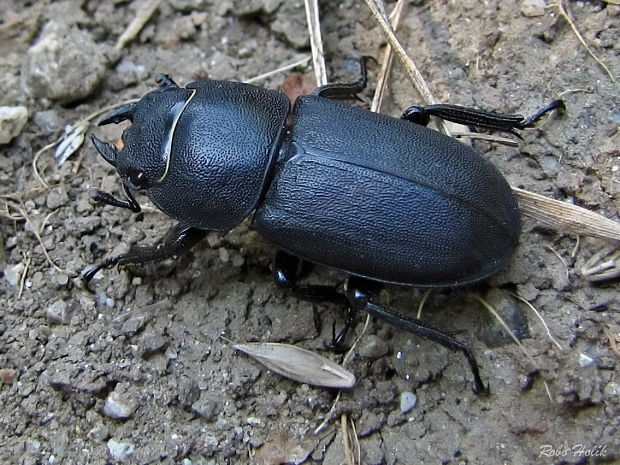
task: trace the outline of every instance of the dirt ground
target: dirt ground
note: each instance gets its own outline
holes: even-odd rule
[[[303,1],[171,0],[162,4],[135,40],[115,49],[117,40],[145,2],[72,0],[23,2],[0,0],[0,106],[26,106],[29,120],[16,138],[0,148],[0,271],[0,460],[7,464],[181,463],[185,465],[253,463],[345,463],[341,424],[344,413],[354,421],[363,464],[563,464],[620,462],[620,358],[611,341],[620,334],[618,282],[591,284],[579,272],[588,257],[611,243],[545,228],[525,218],[520,246],[508,270],[475,289],[433,291],[425,305],[423,318],[457,333],[474,350],[492,395],[476,397],[463,356],[380,322],[371,322],[347,366],[359,380],[354,388],[344,392],[331,412],[336,392],[283,379],[232,348],[228,341],[280,341],[315,350],[339,362],[341,355],[324,349],[334,322],[341,327],[345,316],[339,307],[302,302],[276,289],[268,269],[274,250],[244,223],[227,235],[212,234],[188,255],[157,265],[106,269],[86,289],[78,275],[86,267],[133,244],[155,244],[174,223],[140,196],[143,214],[93,203],[88,190],[99,187],[122,197],[116,172],[99,157],[89,140],[60,167],[49,150],[38,156],[39,181],[31,165],[38,150],[59,138],[64,129],[105,106],[140,96],[154,88],[154,75],[166,72],[182,85],[198,79],[246,80],[310,55]],[[474,145],[499,167],[511,184],[618,219],[619,89],[580,44],[555,7],[539,8],[544,2],[462,1],[417,1],[407,6],[399,36],[424,74],[437,100],[527,115],[564,92],[567,112],[523,133],[519,148],[477,141]],[[357,76],[356,59],[364,54],[380,58],[386,42],[365,4],[360,1],[323,2],[321,16],[330,80],[349,81]],[[620,9],[612,1],[569,2],[570,13],[589,44],[616,76],[620,75],[618,32]],[[383,112],[396,116],[419,100],[400,66],[394,68]],[[390,307],[415,314],[424,290],[386,288],[378,299]],[[469,293],[476,292],[495,305],[521,338],[530,360]],[[379,68],[371,63],[368,90],[357,105],[368,106]],[[308,278],[316,282],[337,282],[339,275],[319,268]],[[103,140],[117,140],[121,126],[91,129]],[[263,79],[259,85],[278,89],[291,71]],[[515,292],[538,309],[556,343],[536,315],[508,293]],[[365,316],[359,315],[354,329],[360,333]],[[328,417],[328,426],[316,435],[313,431]],[[312,75],[310,67],[294,70]]]

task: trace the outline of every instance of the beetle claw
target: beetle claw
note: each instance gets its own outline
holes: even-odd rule
[[[96,136],[92,135],[91,138],[95,147],[101,156],[109,163],[116,168],[116,158],[118,154],[118,150],[112,144],[106,143],[97,138]]]

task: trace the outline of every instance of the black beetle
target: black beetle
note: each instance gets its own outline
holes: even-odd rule
[[[251,214],[254,228],[280,249],[275,260],[276,281],[302,299],[334,301],[354,310],[362,310],[465,354],[473,371],[475,393],[486,392],[473,354],[467,346],[450,335],[422,321],[392,311],[371,301],[367,292],[376,282],[420,287],[454,287],[478,282],[500,271],[512,257],[520,235],[520,214],[510,187],[499,171],[476,150],[425,126],[431,116],[468,124],[510,131],[532,126],[543,114],[563,104],[556,100],[529,119],[452,105],[412,107],[399,119],[340,104],[333,99],[354,96],[366,86],[366,67],[361,60],[362,77],[354,84],[329,84],[297,99],[291,112],[288,98],[283,93],[237,82],[204,80],[181,88],[167,76],[158,77],[159,89],[146,94],[138,103],[126,105],[104,117],[100,125],[130,120],[133,124],[123,132],[121,150],[92,136],[94,145],[103,158],[119,171],[128,200],[122,201],[105,192],[95,191],[95,200],[139,212],[140,208],[131,191],[143,190],[160,210],[179,221],[161,246],[133,248],[84,271],[83,278],[88,282],[101,269],[119,263],[139,263],[166,259],[192,247],[210,231],[229,231]],[[340,286],[297,285],[296,281],[301,259],[340,270],[351,276]]]

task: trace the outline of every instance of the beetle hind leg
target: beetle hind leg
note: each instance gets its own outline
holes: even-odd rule
[[[205,237],[207,231],[179,224],[170,230],[163,243],[155,246],[147,247],[131,247],[129,251],[106,259],[100,263],[86,269],[82,273],[82,279],[87,283],[94,277],[97,272],[103,269],[111,267],[117,264],[138,263],[144,263],[161,261],[187,251],[193,247]]]
[[[452,351],[459,351],[463,353],[469,364],[474,380],[474,385],[473,389],[474,393],[481,395],[488,394],[489,390],[484,384],[480,376],[478,366],[474,355],[471,349],[463,342],[455,338],[450,334],[424,321],[395,312],[377,304],[371,301],[366,292],[357,287],[347,286],[348,288],[345,290],[347,299],[352,308],[364,311],[397,327],[418,335],[440,344]]]
[[[332,345],[341,345],[346,337],[346,333],[352,322],[351,312],[357,310],[364,311],[397,327],[436,342],[453,351],[461,351],[468,361],[474,380],[473,392],[480,395],[488,393],[488,388],[482,381],[474,354],[466,344],[444,331],[423,321],[397,313],[373,302],[369,298],[368,293],[376,288],[378,283],[354,276],[346,280],[343,285],[330,286],[326,285],[300,285],[296,283],[302,260],[285,252],[279,251],[274,261],[274,271],[276,282],[280,288],[286,289],[302,300],[317,302],[334,302],[343,306],[348,310],[346,327],[333,337]]]
[[[531,117],[526,120],[522,115],[517,115],[503,114],[480,109],[448,104],[440,104],[428,105],[423,107],[417,106],[413,106],[407,109],[400,118],[408,121],[425,126],[429,123],[431,115],[445,120],[460,124],[509,132],[514,133],[515,128],[520,130],[533,127],[544,115],[554,110],[563,111],[565,106],[562,100],[554,100],[551,103],[539,110]]]

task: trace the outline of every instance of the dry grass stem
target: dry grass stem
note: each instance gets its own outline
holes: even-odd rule
[[[620,223],[588,210],[574,205],[548,198],[544,196],[512,186],[512,188],[523,214],[536,220],[541,224],[559,231],[593,236],[616,241],[620,241]]]
[[[532,304],[522,297],[514,293],[510,293],[513,297],[521,301],[531,309],[541,322],[545,329],[550,340],[557,346],[559,350],[563,350],[562,346],[552,336],[548,326],[543,318],[539,312]]]
[[[311,56],[307,56],[290,64],[288,64],[280,67],[271,71],[266,72],[259,75],[243,81],[244,82],[249,84],[257,82],[282,72],[284,72],[305,64],[313,58]]]
[[[321,34],[318,4],[318,0],[304,0],[307,20],[309,31],[313,65],[317,86],[319,87],[327,84],[327,77],[322,38]]]
[[[20,278],[19,286],[18,299],[22,297],[25,283],[25,281],[31,261],[31,257],[28,257],[25,264],[23,272]]]
[[[517,147],[519,146],[519,142],[513,139],[508,138],[491,134],[486,134],[482,133],[472,132],[465,131],[465,132],[460,131],[458,132],[452,132],[452,136],[456,138],[460,138],[477,139],[500,144],[508,146]]]
[[[417,315],[417,319],[421,319],[423,308],[426,302],[432,291],[432,288],[426,290],[422,298],[418,307]]]
[[[469,295],[482,304],[489,312],[501,325],[504,329],[511,337],[515,342],[524,354],[531,364],[536,370],[540,370],[538,365],[531,355],[527,351],[524,346],[514,333],[509,327],[503,319],[490,304],[477,294],[471,293]],[[553,403],[553,399],[550,392],[547,382],[543,378],[543,383],[548,397]]]
[[[374,112],[379,112],[387,86],[388,79],[393,59],[393,48],[388,44],[385,49],[383,57],[381,61],[381,67],[377,81],[377,85],[371,105],[370,110]],[[404,7],[405,1],[403,0],[398,0],[398,1],[390,15],[390,23],[393,29],[397,30]]]
[[[349,359],[358,343],[365,334],[369,325],[370,319],[370,314],[367,314],[366,320],[361,333],[357,336],[350,348],[347,352],[343,360],[341,365],[344,366],[345,364]]]
[[[519,347],[533,366],[538,369],[538,366],[536,362],[528,353],[524,346],[504,320],[491,305],[478,295],[470,292],[470,296],[482,304],[489,312],[500,324],[504,329],[511,337]]]
[[[314,431],[314,434],[317,434],[325,428],[331,419],[334,412],[339,401],[342,392],[343,391],[339,390],[335,399],[330,409],[326,415],[324,419]]]
[[[39,243],[48,262],[53,268],[62,273],[64,271],[55,264],[49,255],[47,250],[43,243],[40,235],[36,228],[31,219],[23,208],[18,207],[18,211],[28,224]]]
[[[545,245],[545,248],[555,255],[559,260],[563,266],[565,273],[566,279],[569,280],[570,278],[568,265],[564,259],[554,248],[549,245]]]
[[[347,465],[355,465],[355,460],[353,452],[350,441],[350,436],[348,416],[345,412],[341,416],[341,435],[343,448],[344,462]]]
[[[141,31],[159,6],[161,0],[145,0],[136,7],[136,15],[134,18],[117,40],[115,47],[117,50],[121,50],[124,46],[135,38]]]
[[[364,0],[370,9],[382,30],[391,47],[398,56],[413,84],[415,89],[420,95],[424,105],[428,105],[436,103],[436,102],[430,90],[418,68],[398,40],[390,24],[388,19],[382,11],[377,0]],[[436,121],[439,131],[447,135],[451,135],[443,120],[437,119]]]
[[[587,51],[592,57],[604,70],[608,75],[612,82],[616,83],[614,76],[607,66],[597,57],[588,45],[583,37],[570,17],[568,11],[568,5],[565,6],[563,0],[558,0],[556,5],[560,14],[569,25],[581,44],[585,47]]]
[[[603,248],[594,254],[581,268],[580,273],[584,278],[590,281],[595,282],[603,281],[616,278],[620,275],[620,249],[613,247],[606,247],[608,248]]]

